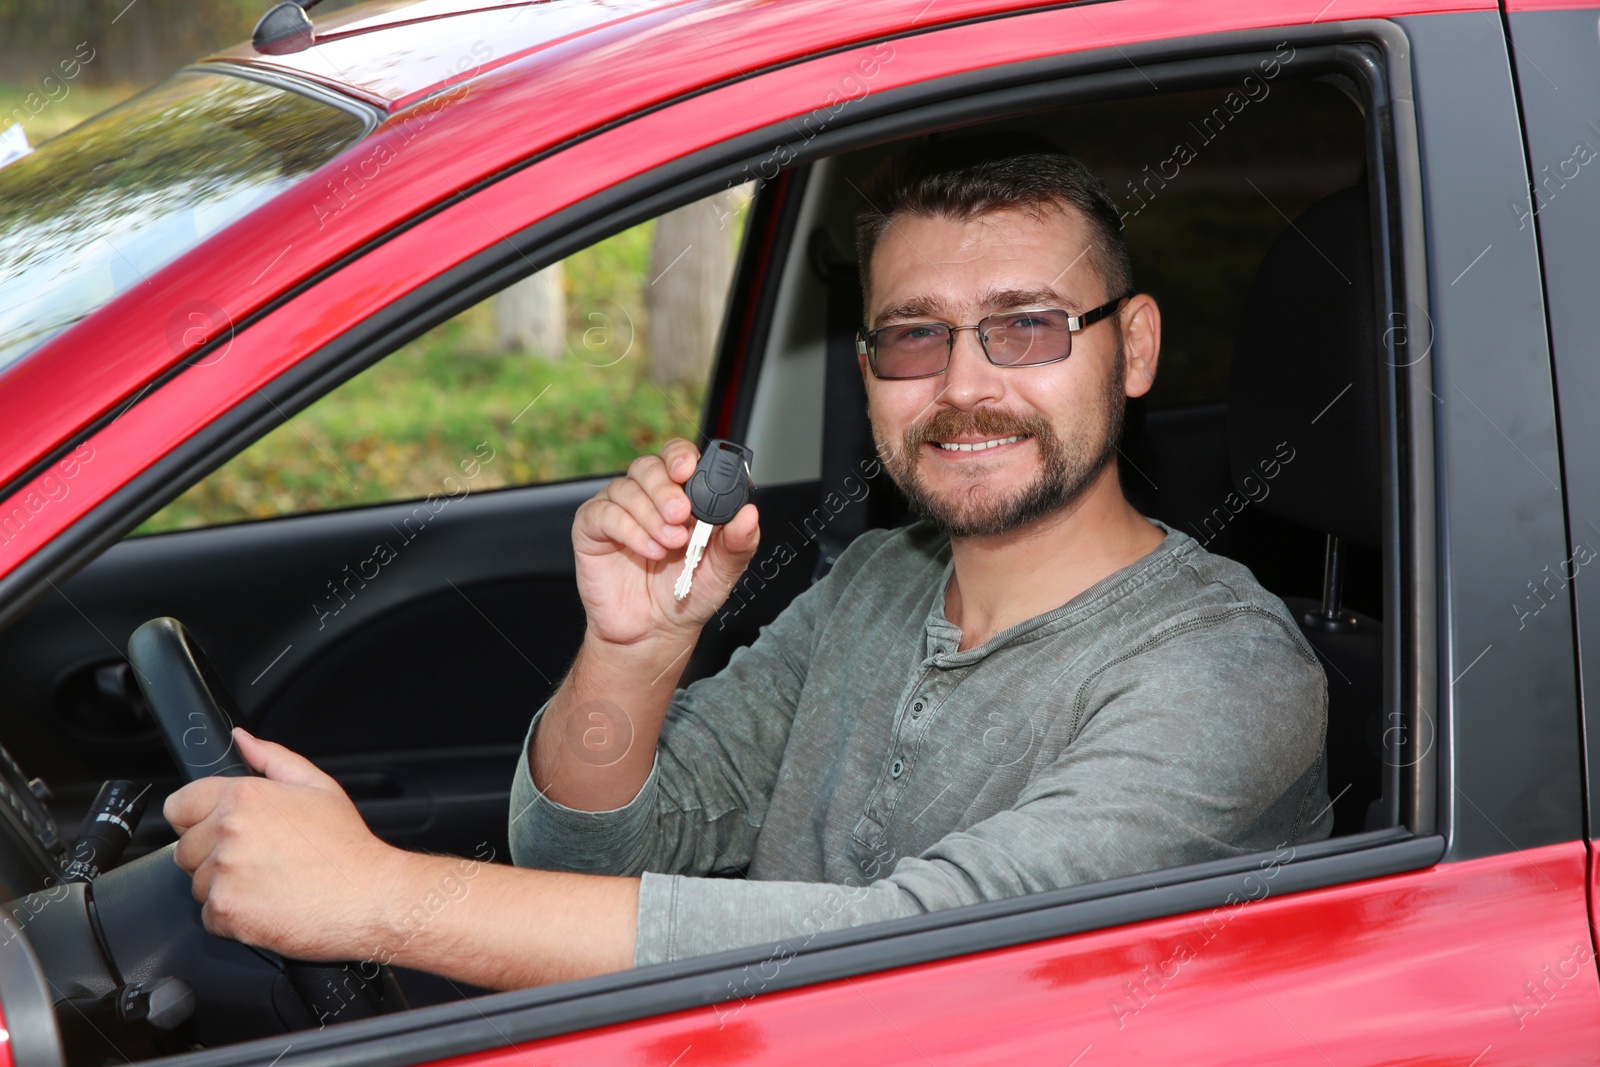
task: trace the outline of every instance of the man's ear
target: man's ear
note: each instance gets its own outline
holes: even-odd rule
[[[1142,293],[1128,299],[1117,315],[1123,338],[1125,363],[1125,392],[1128,397],[1138,397],[1147,393],[1155,381],[1160,349],[1161,327],[1159,307],[1153,297]]]

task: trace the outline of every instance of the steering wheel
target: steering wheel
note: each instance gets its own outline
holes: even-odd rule
[[[231,732],[234,721],[240,718],[236,703],[200,647],[177,619],[163,616],[138,626],[129,639],[128,659],[176,764],[190,782],[210,776],[255,776],[234,745]],[[374,962],[334,964],[281,960],[284,973],[316,1023],[362,1018],[406,1008],[405,998],[388,967]],[[165,862],[176,865],[169,854]]]

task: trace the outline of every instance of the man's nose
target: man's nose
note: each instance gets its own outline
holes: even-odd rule
[[[963,327],[952,331],[952,349],[944,377],[943,399],[955,406],[966,407],[985,401],[999,398],[1004,393],[1004,383],[1000,377],[1004,370],[989,361],[983,350],[976,327]]]

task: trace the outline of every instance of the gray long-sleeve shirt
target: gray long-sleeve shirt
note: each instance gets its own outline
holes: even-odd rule
[[[816,932],[1320,839],[1332,830],[1325,763],[1326,684],[1322,668],[1283,605],[1240,566],[1171,528],[1156,550],[1056,608],[997,634],[982,646],[958,652],[961,633],[942,613],[951,568],[949,540],[923,522],[905,529],[868,531],[845,551],[827,577],[800,596],[720,673],[674,693],[651,772],[633,801],[610,812],[581,812],[548,800],[533,787],[526,758],[519,761],[511,798],[511,853],[519,866],[641,876],[636,966],[785,938],[807,940]]]

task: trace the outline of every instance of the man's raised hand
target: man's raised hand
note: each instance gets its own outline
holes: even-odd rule
[[[680,602],[672,595],[694,522],[685,486],[701,456],[689,440],[674,437],[664,445],[659,455],[635,458],[625,475],[614,480],[577,510],[573,530],[578,589],[587,614],[590,636],[613,645],[633,645],[662,639],[671,644],[692,641],[717,608],[724,602],[755,552],[760,536],[755,505],[747,504],[713,536],[695,576],[691,594]]]

